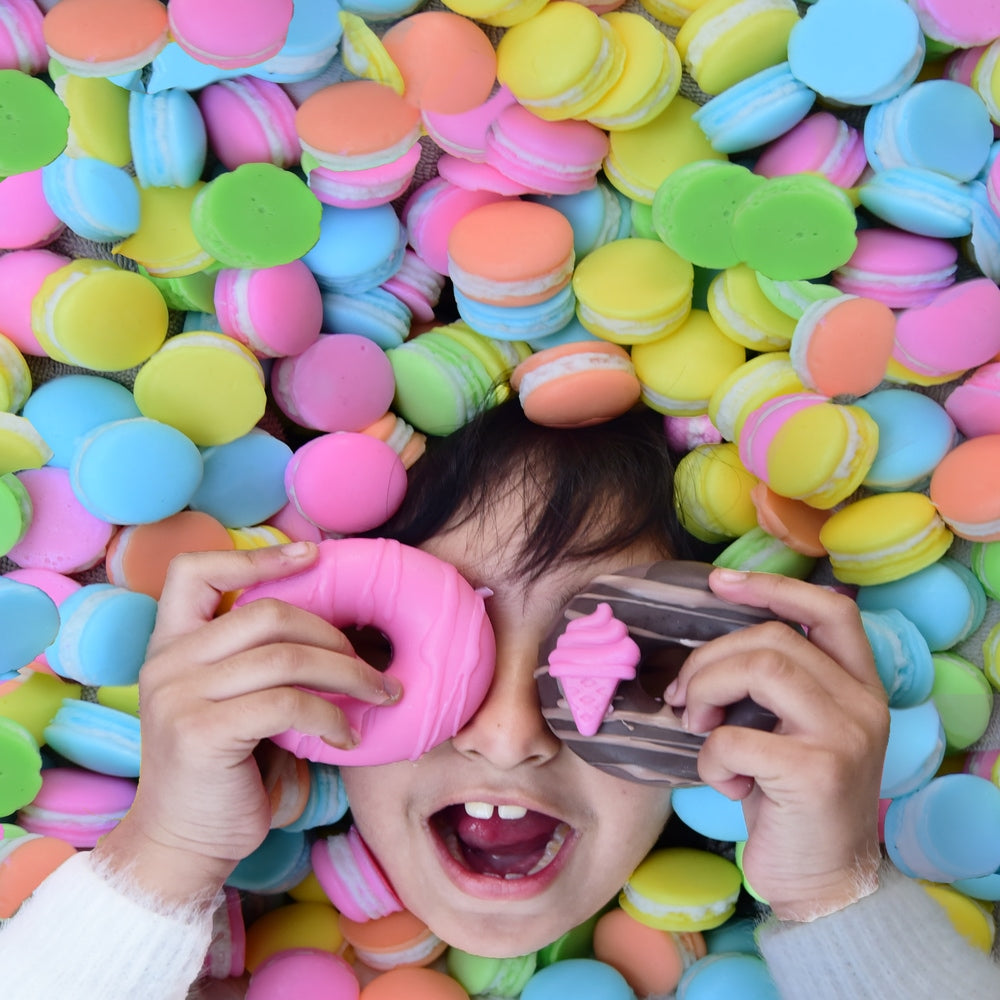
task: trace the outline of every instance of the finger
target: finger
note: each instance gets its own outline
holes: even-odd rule
[[[350,656],[354,654],[353,647],[344,633],[329,622],[307,610],[277,599],[264,599],[233,609],[187,633],[177,636],[170,645],[169,655],[171,662],[185,662],[202,667],[260,646],[287,642],[313,646]]]
[[[809,640],[839,664],[856,679],[866,684],[879,683],[869,643],[861,624],[860,615],[855,602],[843,594],[806,582],[776,574],[748,573],[716,568],[709,576],[711,590],[725,600],[770,610],[779,616],[807,627]]]
[[[720,726],[709,735],[699,752],[698,763],[699,776],[707,784],[731,798],[744,798],[756,784],[768,789],[775,795],[785,775],[802,773],[803,762],[799,757],[799,744],[794,744],[795,761],[789,759],[789,742],[786,738],[762,731],[732,726]],[[733,790],[743,794],[732,795]]]
[[[802,669],[796,661],[774,649],[755,649],[714,662],[691,675],[686,686],[685,716],[687,728],[695,732],[704,732],[721,725],[727,707],[747,697],[775,714],[782,721],[785,732],[817,731],[830,727],[841,714],[838,700],[807,670]]]
[[[357,657],[310,645],[288,642],[255,646],[203,669],[199,679],[199,692],[202,697],[215,701],[222,701],[289,685],[345,695],[374,704],[393,702],[399,698],[402,688],[396,677],[381,673]]]
[[[170,562],[158,608],[157,621],[152,643],[159,646],[193,630],[214,618],[223,593],[243,589],[257,583],[280,578],[302,571],[315,562],[319,548],[312,542],[296,542],[281,546],[272,546],[251,550],[218,551],[180,554]]]

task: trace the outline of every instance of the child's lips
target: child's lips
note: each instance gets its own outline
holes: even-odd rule
[[[443,865],[454,882],[465,891],[477,896],[529,896],[541,891],[550,884],[564,864],[575,839],[574,829],[557,818],[531,809],[512,819],[502,817],[496,809],[491,816],[469,815],[464,804],[455,804],[439,811],[432,816],[429,824]]]

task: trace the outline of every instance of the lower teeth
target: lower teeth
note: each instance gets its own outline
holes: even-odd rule
[[[570,831],[570,827],[564,823],[559,823],[546,845],[542,855],[532,868],[527,873],[507,873],[502,876],[505,880],[514,880],[537,874],[546,868],[555,858],[565,841]],[[456,861],[465,866],[466,862],[456,833],[451,832],[446,839],[446,845],[450,854]]]

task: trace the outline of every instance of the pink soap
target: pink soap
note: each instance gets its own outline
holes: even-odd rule
[[[670,447],[681,453],[685,453],[700,445],[722,443],[723,436],[706,413],[693,416],[672,416],[668,415],[664,417],[664,431]]]
[[[840,291],[876,299],[893,308],[902,308],[926,304],[933,300],[938,292],[954,283],[959,251],[953,243],[943,239],[919,235],[892,228],[861,229],[857,234],[857,246],[849,261],[833,273],[832,282]]]
[[[322,531],[315,525],[300,514],[295,505],[289,502],[276,513],[267,523],[281,531],[292,540],[301,540],[317,542],[321,541],[324,536]]]
[[[937,294],[930,303],[905,309],[897,316],[895,345],[892,356],[906,368],[919,374],[935,377],[963,372],[993,359],[1000,351],[1000,288],[990,279],[983,277],[957,283]]]
[[[367,434],[342,431],[318,436],[296,450],[285,471],[285,487],[289,498],[301,515],[325,532],[338,535],[360,534],[386,522],[398,509],[405,495],[407,484],[406,469],[396,451],[387,444]]]
[[[425,129],[440,149],[454,156],[476,162],[486,162],[487,137],[491,124],[499,113],[516,103],[516,98],[505,85],[499,88],[479,106],[463,112],[451,113],[423,110],[422,118]]]
[[[44,249],[14,250],[0,256],[0,331],[17,346],[23,354],[41,357],[47,355],[31,328],[31,310],[32,300],[46,278],[60,268],[71,262],[69,257]]]
[[[437,161],[438,176],[460,187],[473,191],[486,191],[507,197],[543,193],[525,184],[502,173],[489,163],[477,163],[444,154]]]
[[[261,269],[223,269],[218,274],[214,290],[215,309],[222,332],[246,345],[259,357],[282,357],[299,354],[317,342],[321,331],[323,315],[322,295],[314,276],[302,260],[294,260],[289,263]]]
[[[818,112],[808,117],[765,148],[754,165],[754,172],[768,178],[808,172],[821,174],[839,187],[851,187],[859,180],[867,164],[863,138],[859,131],[829,112]]]
[[[282,358],[275,362],[271,376],[271,387],[275,402],[288,417],[304,427],[321,431],[361,431],[383,415],[391,404],[396,387],[391,365],[384,351],[373,341],[359,334],[323,334],[313,345],[294,357]]]
[[[1000,434],[1000,362],[990,362],[979,367],[960,385],[953,389],[945,400],[944,407],[964,437],[974,437],[990,434]]]
[[[295,126],[295,106],[290,97],[278,84],[251,76],[244,76],[215,82],[204,88],[198,97],[198,103],[204,119],[209,143],[221,162],[232,171],[244,163],[272,163],[285,169],[299,163],[301,150]]]
[[[43,12],[33,0],[4,0],[0,14],[0,69],[14,69],[30,75],[36,75],[48,68],[49,56],[43,33]]]
[[[28,492],[33,506],[32,520],[25,535],[8,553],[10,560],[20,568],[45,569],[67,574],[79,573],[94,566],[104,557],[115,527],[107,522],[97,518],[82,505],[72,491],[69,469],[48,466],[15,473]]]
[[[403,155],[388,163],[357,170],[333,170],[319,165],[308,172],[308,186],[321,202],[345,208],[365,208],[389,203],[407,191],[421,158],[421,148],[419,143],[410,147]]]
[[[242,975],[245,970],[246,948],[246,923],[242,912],[240,891],[230,886],[223,886],[224,900],[213,913],[213,928],[212,937],[202,969],[202,975],[214,979],[224,980]],[[205,994],[199,991],[203,1000]]]
[[[15,175],[0,180],[0,250],[14,250],[45,246],[52,243],[66,228],[49,206],[43,192],[42,181],[42,170],[37,170]]]
[[[547,194],[572,194],[593,187],[609,148],[608,133],[588,122],[575,120],[545,121],[517,103],[501,111],[492,124],[487,137],[487,163],[509,179],[524,184],[527,188]]]
[[[170,35],[186,52],[200,62],[226,69],[235,69],[254,66],[278,54],[286,40],[293,13],[293,0],[172,0],[168,8]]]
[[[415,319],[422,322],[431,322],[435,317],[434,309],[437,305],[445,285],[445,278],[422,260],[411,248],[407,248],[404,253],[403,262],[396,274],[381,286],[384,290],[388,291],[405,304],[410,310]]]
[[[945,76],[949,79],[971,87],[973,73],[979,61],[987,50],[988,45],[980,45],[967,48],[959,49],[949,55],[945,62]]]
[[[99,838],[115,827],[130,807],[135,795],[136,783],[133,779],[97,773],[80,767],[67,766],[42,769],[42,787],[31,803],[17,813],[17,824],[32,833],[59,838],[78,848],[93,848]]]
[[[453,184],[441,177],[436,177],[417,188],[404,205],[401,217],[407,232],[409,244],[424,263],[443,276],[448,274],[448,239],[455,224],[472,210],[483,205],[502,200],[502,196],[494,192],[482,190],[469,190]]]
[[[924,0],[907,0],[917,15],[922,30],[930,38],[961,48],[988,44],[1000,36],[1000,5],[994,0]]]
[[[359,1000],[361,984],[351,966],[342,958],[329,952],[317,949],[302,948],[277,951],[252,973],[246,995],[246,1000],[332,1000]]]
[[[791,418],[804,410],[827,402],[826,398],[816,393],[805,392],[787,394],[773,398],[750,414],[741,431],[738,444],[739,458],[748,471],[764,481],[768,481],[768,453],[775,437]]]

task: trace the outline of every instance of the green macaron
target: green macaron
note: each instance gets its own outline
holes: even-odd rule
[[[37,170],[56,159],[68,144],[69,112],[57,95],[43,80],[13,69],[0,70],[0,178]]]

